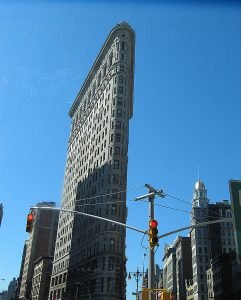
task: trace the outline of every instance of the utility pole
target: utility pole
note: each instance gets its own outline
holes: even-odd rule
[[[150,289],[155,288],[154,284],[155,270],[155,252],[154,254],[155,248],[150,246],[149,249],[149,258],[148,277],[148,288]],[[155,193],[154,195],[150,194],[152,193],[150,189],[149,190],[149,194],[148,198],[149,204],[149,222],[154,219],[154,205]],[[154,300],[153,294],[152,292],[149,296],[149,298],[150,300]]]
[[[148,221],[149,225],[151,221],[154,220],[154,200],[156,195],[160,196],[162,199],[165,196],[162,190],[158,190],[154,188],[150,185],[145,183],[145,187],[148,188],[149,192],[148,194],[138,197],[135,199],[136,201],[141,200],[148,198],[148,208],[149,214]],[[150,245],[149,248],[149,257],[148,276],[148,289],[150,289],[150,290],[155,288],[155,250],[154,246]],[[155,300],[155,296],[151,291],[149,294],[149,300]]]

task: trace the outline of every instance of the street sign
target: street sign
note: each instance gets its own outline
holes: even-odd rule
[[[230,195],[231,200],[232,216],[233,222],[234,234],[236,249],[236,254],[238,262],[241,264],[241,181],[239,180],[231,180],[229,181]]]

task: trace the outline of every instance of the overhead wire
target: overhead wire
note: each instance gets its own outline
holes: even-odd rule
[[[167,196],[179,201],[192,206],[193,205],[189,202],[181,199],[175,196],[165,193],[165,196]]]
[[[159,206],[165,208],[182,212],[187,213],[193,215],[193,213],[192,211],[188,211],[176,208],[161,204],[155,203],[154,204],[155,206]],[[166,193],[164,193],[164,195],[172,198],[181,202],[189,205],[192,206],[192,204],[191,203],[179,198],[179,197],[174,196]],[[212,219],[216,219],[221,217],[219,213],[217,212],[212,212],[215,214],[213,215],[208,214],[202,217],[207,217]],[[141,201],[144,202],[148,203],[148,201],[144,200]]]
[[[118,194],[127,192],[140,189],[145,187],[143,186],[139,186],[141,187],[137,187],[129,189],[113,192],[105,194],[98,195],[90,197],[76,199],[76,202],[81,201],[83,201],[93,199],[109,196],[115,194],[115,195]]]
[[[75,205],[75,207],[80,207],[89,206],[100,205],[113,204],[127,202],[124,200],[116,200],[118,201],[104,202],[97,203],[91,204],[92,203],[83,204]]]
[[[155,206],[159,206],[164,208],[168,208],[169,209],[178,211],[183,212],[190,214],[190,212],[188,211],[183,210],[179,209],[164,205],[160,204],[154,203]],[[148,201],[144,200],[141,202],[150,203]]]
[[[177,197],[172,195],[166,194],[164,194],[174,199],[187,204],[192,206],[192,205],[191,203]],[[217,212],[213,212],[213,215],[209,215],[208,213],[207,217],[212,218],[214,219],[219,218],[221,217],[219,213]],[[190,212],[191,214],[193,213],[191,212]]]
[[[135,190],[141,189],[145,187],[146,186],[138,186],[140,187],[136,187],[129,189],[123,190],[100,195],[90,197],[82,198],[77,199],[76,202],[89,200],[93,199],[97,199],[103,197],[107,197],[113,195],[124,193]],[[136,200],[132,199],[134,200],[130,200],[124,201],[126,200],[120,200],[105,202],[100,202],[81,204],[76,205],[76,207],[81,207],[93,205],[112,204],[127,202],[136,202]],[[192,215],[193,213],[189,211],[184,210],[161,204],[155,203],[153,204],[157,206],[185,213],[190,214]],[[169,194],[168,193],[164,193],[165,196],[172,198],[178,201],[189,205],[192,206],[192,204],[191,203],[180,198]],[[217,216],[210,215],[202,216],[204,217],[213,218],[211,219],[216,219],[220,217],[219,213],[215,212],[213,214]],[[148,201],[144,200],[141,201],[143,202],[148,203]]]
[[[193,205],[191,203],[177,197],[172,195],[166,194],[164,194],[174,199],[187,204],[191,206]],[[218,217],[220,217],[219,213],[217,212],[213,212],[215,216],[216,215]],[[208,215],[208,217],[212,218],[216,218],[217,217]]]

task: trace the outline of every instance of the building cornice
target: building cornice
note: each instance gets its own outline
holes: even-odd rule
[[[52,256],[40,256],[40,257],[36,259],[33,263],[35,265],[41,261],[42,260],[52,260],[55,258]]]
[[[99,68],[107,53],[111,44],[112,44],[114,39],[115,39],[119,32],[121,32],[123,29],[129,31],[131,38],[132,42],[131,44],[133,48],[133,57],[134,55],[134,51],[135,33],[134,31],[129,24],[125,22],[121,22],[116,25],[109,34],[97,57],[85,80],[74,102],[71,107],[69,112],[69,116],[72,118],[74,116],[75,112],[77,109],[82,98],[87,90]],[[133,93],[132,91],[131,96]]]

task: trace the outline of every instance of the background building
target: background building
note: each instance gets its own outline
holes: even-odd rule
[[[48,299],[49,290],[51,273],[52,271],[52,266],[53,256],[47,257],[49,256],[40,256],[34,263],[34,267],[32,283],[32,293],[31,291],[32,300],[44,300]]]
[[[72,126],[69,140],[62,201],[62,207],[79,211],[119,221],[125,223],[127,215],[125,190],[126,190],[127,173],[129,125],[129,120],[132,116],[133,104],[134,54],[134,31],[127,23],[123,22],[114,27],[108,36],[70,110],[69,114],[72,119]],[[50,299],[59,298],[65,296],[69,298],[74,297],[78,288],[78,297],[85,299],[89,289],[92,295],[92,299],[106,300],[113,299],[125,299],[125,282],[126,272],[125,241],[126,232],[125,228],[88,217],[80,216],[75,217],[68,213],[60,213],[58,230],[51,282],[55,283],[50,289]]]
[[[204,226],[200,227],[191,229],[190,234],[191,239],[192,255],[193,278],[194,300],[207,300],[207,284],[206,271],[210,265],[210,259],[211,257],[209,241],[208,226]],[[191,225],[193,225],[207,221],[208,211],[208,205],[209,201],[207,198],[207,192],[204,183],[200,180],[198,180],[195,185],[192,204],[191,219]]]
[[[186,300],[186,294],[185,281],[191,279],[192,279],[192,270],[191,249],[191,241],[190,237],[184,237],[178,236],[174,242],[173,246],[175,247],[176,253],[176,278],[177,282],[176,287],[176,299],[179,300]]]
[[[168,291],[172,292],[176,295],[177,286],[176,275],[176,252],[174,247],[166,244],[164,249],[163,266],[163,288],[168,290]]]
[[[27,239],[24,244],[24,246],[22,256],[20,271],[19,276],[17,280],[16,298],[18,299],[19,297],[20,290],[22,279],[23,272],[25,259],[26,253],[28,243]]]
[[[186,300],[194,300],[194,291],[193,284],[193,280],[191,279],[192,280],[187,280],[185,281],[186,293]]]
[[[27,245],[26,252],[24,260],[24,264],[21,281],[20,288],[19,299],[25,299],[23,300],[31,299],[31,293],[32,283],[34,268],[34,261],[38,258],[42,256],[49,256],[53,255],[57,229],[57,223],[58,219],[59,211],[55,210],[36,210],[35,220],[33,226],[32,232],[30,233],[29,238]],[[45,206],[54,207],[56,203],[52,202],[43,202],[36,205],[40,207]]]
[[[154,270],[154,286],[157,288],[163,288],[163,271],[158,264],[156,264]],[[142,282],[142,287],[148,287],[148,267],[145,272],[140,272],[140,282]],[[134,276],[135,278],[136,280],[136,276]]]
[[[163,288],[167,289],[168,291],[173,292],[175,299],[180,300],[186,300],[186,290],[185,281],[192,279],[192,271],[191,248],[191,242],[189,237],[184,237],[178,236],[175,240],[172,246],[165,245],[165,251],[163,261]]]
[[[7,300],[15,300],[16,294],[17,284],[17,280],[16,278],[12,278],[14,279],[9,283],[7,295]]]
[[[208,289],[208,299],[223,300],[221,299],[236,300],[241,299],[241,265],[237,262],[236,257],[236,252],[231,252],[229,253],[224,253],[217,256],[213,259],[210,267],[207,271]]]
[[[0,293],[0,300],[7,300],[7,291],[3,291],[1,292]]]
[[[229,221],[221,223],[208,225],[192,229],[190,232],[191,239],[192,253],[193,279],[194,300],[208,300],[208,291],[207,280],[210,284],[210,278],[208,280],[206,271],[210,268],[210,264],[216,259],[216,257],[223,253],[229,253],[235,250],[232,222]],[[217,202],[213,204],[209,204],[209,201],[207,197],[207,191],[204,184],[200,179],[195,185],[194,191],[193,204],[191,215],[191,225],[192,225],[204,222],[217,220],[223,218],[229,218],[232,216],[231,207],[228,201],[224,200],[221,202]]]
[[[163,261],[163,287],[170,291],[173,291],[177,299],[185,299],[202,300],[215,299],[219,300],[224,299],[237,299],[240,295],[240,284],[235,284],[238,280],[240,275],[235,258],[235,247],[232,223],[228,220],[221,223],[205,225],[201,227],[197,227],[190,230],[190,237],[177,237],[174,243],[170,246],[166,245]],[[207,195],[207,191],[203,182],[199,179],[195,185],[192,204],[191,219],[191,225],[211,221],[228,218],[232,218],[231,207],[227,200],[210,204]]]

